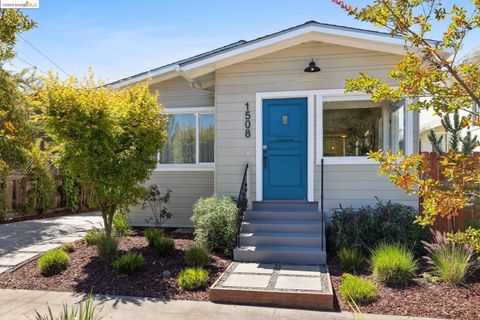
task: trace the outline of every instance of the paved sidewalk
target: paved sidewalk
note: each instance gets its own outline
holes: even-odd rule
[[[166,301],[161,299],[95,295],[94,302],[104,319],[119,320],[140,319],[144,320],[155,319],[166,319],[218,320],[222,319],[237,320],[243,319],[268,320],[353,320],[354,316],[350,313],[308,311],[304,310],[218,304],[207,302],[174,300]],[[70,293],[4,289],[0,289],[0,320],[10,320],[35,319],[35,310],[44,315],[47,311],[47,303],[56,316],[65,302],[70,305],[83,300],[86,295]],[[427,318],[417,318],[377,315],[365,315],[365,320],[394,320],[423,319]]]
[[[84,236],[87,231],[93,228],[102,228],[103,221],[99,212],[88,212],[74,215],[18,222],[5,224],[0,224],[0,274],[12,268],[22,264],[32,259],[42,253],[60,246],[61,243],[79,240]]]

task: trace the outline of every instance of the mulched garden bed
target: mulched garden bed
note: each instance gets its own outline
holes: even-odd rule
[[[411,284],[405,287],[389,287],[377,281],[366,270],[359,276],[376,282],[379,298],[376,302],[359,307],[363,313],[369,313],[425,317],[470,320],[470,319],[480,320],[480,278],[477,273],[465,286],[452,286],[444,284],[432,284],[427,282],[421,278],[414,279]],[[334,260],[329,262],[329,269],[337,301],[337,308],[346,311],[352,311],[347,302],[343,300],[339,293],[339,287],[341,280],[342,271],[337,261]]]
[[[0,276],[0,288],[44,290],[87,293],[93,289],[93,293],[130,296],[158,297],[168,299],[197,300],[208,300],[208,288],[191,292],[182,290],[177,283],[177,277],[180,271],[188,266],[184,263],[184,252],[195,242],[190,239],[175,239],[176,252],[172,257],[160,258],[154,249],[149,247],[144,237],[138,234],[121,239],[119,250],[124,252],[131,251],[142,253],[145,259],[144,265],[139,272],[129,276],[119,275],[108,265],[98,258],[95,246],[87,246],[83,240],[76,243],[77,250],[69,254],[71,262],[67,270],[57,275],[49,277],[42,276],[37,267],[37,260],[32,261],[14,271]],[[216,255],[211,255],[209,287],[227,267],[231,261]],[[163,272],[170,272],[169,276]]]

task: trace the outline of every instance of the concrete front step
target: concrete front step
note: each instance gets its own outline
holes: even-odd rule
[[[326,252],[320,249],[322,248],[298,246],[280,246],[277,245],[273,246],[241,246],[234,249],[234,261],[266,262],[279,262],[286,263],[309,264],[326,264]]]
[[[269,232],[281,232],[304,233],[322,233],[322,226],[321,221],[315,220],[303,220],[299,221],[291,220],[254,220],[252,221],[246,221],[242,223],[241,230],[242,233]]]
[[[297,221],[306,220],[316,220],[321,221],[322,217],[321,212],[317,211],[274,211],[254,210],[256,211],[247,210],[245,214],[245,220],[249,221],[260,220],[293,220]]]
[[[244,233],[240,234],[240,246],[252,246],[267,245],[272,246],[276,245],[281,246],[297,246],[314,247],[321,248],[322,244],[322,240],[323,236],[320,232],[314,233],[298,233],[276,232],[257,232],[253,233]]]
[[[252,210],[257,211],[281,211],[292,212],[299,211],[319,211],[318,201],[282,201],[269,200],[265,201],[252,201]]]

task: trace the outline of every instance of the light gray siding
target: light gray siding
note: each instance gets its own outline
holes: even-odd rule
[[[217,193],[233,196],[237,195],[241,181],[245,162],[251,162],[251,199],[256,198],[255,171],[255,96],[257,92],[332,89],[344,88],[346,79],[357,77],[359,72],[367,72],[371,75],[388,80],[387,73],[402,58],[396,55],[316,42],[310,42],[217,70],[216,75],[216,97],[215,102],[217,122],[216,133],[216,164],[215,183]],[[336,208],[340,203],[344,206],[352,205],[356,206],[374,203],[376,195],[383,200],[392,200],[415,205],[417,200],[394,188],[385,177],[379,177],[377,173],[378,165],[330,165],[325,167],[325,209]],[[244,121],[245,103],[249,103],[252,114],[252,138],[244,138]],[[318,73],[309,74],[302,72],[312,57],[322,70]],[[315,198],[320,199],[320,167],[315,165]]]
[[[189,84],[183,77],[178,77],[157,83],[151,84],[151,92],[158,92],[159,96],[159,103],[163,105],[166,108],[198,107],[210,107],[214,105],[214,100],[213,95],[210,95],[200,92],[191,89]]]
[[[170,202],[166,206],[173,215],[172,218],[166,221],[166,227],[193,227],[190,219],[192,212],[192,205],[201,197],[206,197],[212,195],[214,191],[214,171],[154,171],[145,185],[157,184],[164,193],[168,189],[172,190]],[[151,92],[159,92],[159,102],[166,108],[203,107],[210,107],[214,105],[213,96],[200,92],[191,89],[188,82],[180,76],[175,78],[151,85]],[[149,208],[144,209],[139,205],[131,209],[130,219],[133,226],[145,226],[152,224],[146,220],[153,217],[152,213]]]
[[[147,186],[151,184],[156,184],[160,186],[163,194],[168,188],[172,190],[170,201],[165,205],[173,215],[171,219],[166,220],[165,226],[170,227],[193,227],[190,219],[192,212],[192,205],[201,197],[207,197],[213,194],[213,171],[204,171],[192,172],[174,171],[170,172],[164,171],[154,171],[150,179],[146,184]],[[133,226],[145,226],[153,224],[150,219],[154,216],[149,208],[143,209],[140,205],[131,209],[130,219]]]

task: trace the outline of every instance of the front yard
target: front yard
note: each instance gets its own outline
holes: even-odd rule
[[[37,260],[32,261],[12,272],[0,276],[0,288],[45,290],[88,293],[91,289],[94,293],[131,296],[158,297],[168,299],[197,300],[208,300],[208,288],[225,269],[231,261],[212,253],[209,265],[206,268],[210,274],[208,285],[198,290],[190,291],[182,290],[179,286],[177,280],[180,271],[188,267],[184,259],[185,253],[195,242],[190,239],[175,238],[175,251],[170,257],[160,257],[154,248],[150,247],[147,241],[142,235],[142,231],[135,230],[132,235],[122,238],[119,245],[119,254],[126,252],[137,252],[142,254],[145,260],[139,271],[127,276],[116,272],[111,266],[100,259],[97,253],[96,246],[88,244],[83,240],[76,243],[76,251],[69,253],[71,263],[66,270],[58,274],[47,277],[42,275],[37,266]]]

